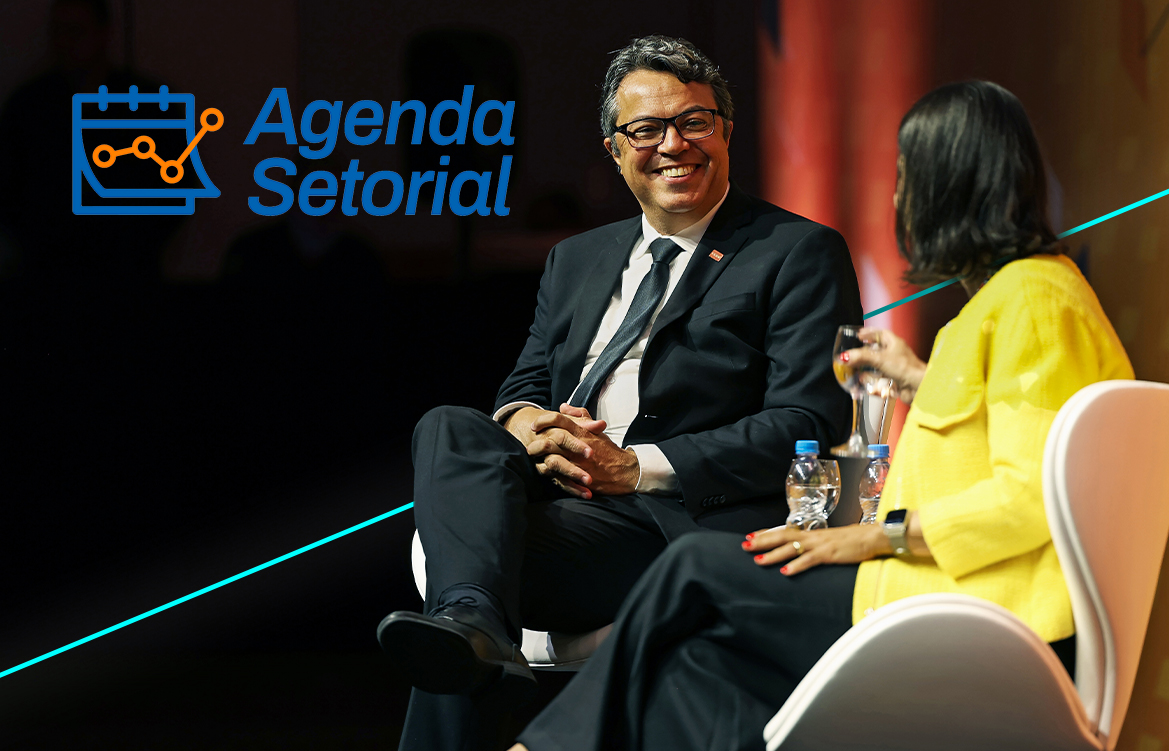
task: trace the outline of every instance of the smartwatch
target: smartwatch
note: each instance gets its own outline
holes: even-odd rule
[[[895,556],[900,559],[913,558],[909,550],[907,538],[907,521],[908,509],[894,509],[887,513],[882,524],[882,528],[889,541]]]

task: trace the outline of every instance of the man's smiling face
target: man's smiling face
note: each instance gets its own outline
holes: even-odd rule
[[[705,138],[688,141],[682,138],[674,127],[667,125],[664,141],[654,148],[634,149],[624,135],[619,133],[605,140],[605,147],[609,150],[652,226],[663,234],[673,234],[698,221],[722,199],[729,180],[728,143],[732,125],[716,116],[715,132]],[[625,76],[617,90],[618,124],[622,125],[638,119],[650,117],[667,118],[695,109],[718,109],[711,85],[692,82],[685,85],[670,73],[644,70],[639,70]]]

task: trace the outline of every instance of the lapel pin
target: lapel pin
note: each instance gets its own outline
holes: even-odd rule
[[[724,254],[716,250],[712,250],[708,256],[717,262],[722,259]]]

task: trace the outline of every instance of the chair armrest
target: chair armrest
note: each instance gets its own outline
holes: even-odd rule
[[[849,630],[816,664],[764,730],[768,751],[841,751],[885,749],[901,751],[934,751],[941,748],[956,751],[1060,749],[1074,751],[1104,748],[1088,723],[1074,686],[1055,653],[1017,617],[998,605],[966,595],[927,593],[884,606]]]

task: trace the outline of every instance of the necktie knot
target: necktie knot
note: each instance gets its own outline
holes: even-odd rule
[[[651,242],[649,251],[653,259],[654,263],[664,262],[669,264],[683,249],[668,237],[660,237]]]

